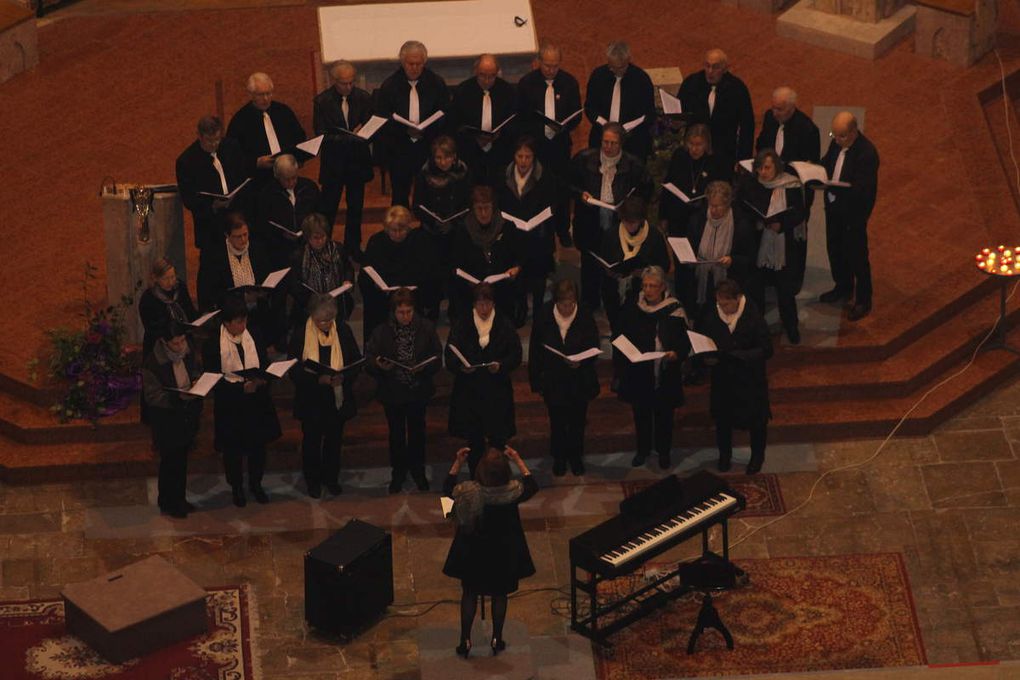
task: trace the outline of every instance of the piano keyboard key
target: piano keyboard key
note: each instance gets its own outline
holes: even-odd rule
[[[696,526],[716,514],[736,505],[738,500],[728,494],[722,493],[679,514],[673,518],[655,527],[617,548],[601,555],[600,559],[616,567],[645,552]]]

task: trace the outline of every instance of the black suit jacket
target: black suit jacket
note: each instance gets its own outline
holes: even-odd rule
[[[577,116],[566,125],[550,140],[545,135],[545,122],[541,115],[545,109],[546,81],[540,70],[536,69],[521,78],[517,86],[517,99],[523,131],[532,136],[539,142],[539,155],[543,163],[555,172],[561,172],[569,161],[571,149],[571,132],[580,124],[581,116]],[[555,98],[555,116],[557,120],[562,120],[582,108],[579,85],[577,79],[569,73],[561,69],[552,81]]]
[[[225,238],[220,238],[203,253],[200,269],[198,292],[199,305],[202,311],[207,311],[221,306],[225,295],[234,288],[234,284],[227,251]],[[256,284],[261,283],[270,272],[270,264],[265,250],[259,242],[250,240],[249,255]],[[260,300],[260,307],[264,306]]]
[[[461,129],[462,125],[480,129],[481,121],[483,93],[474,76],[460,83],[454,90],[449,124],[457,127],[458,148],[463,157],[469,157],[475,153],[484,153],[476,135]],[[490,97],[492,101],[492,127],[495,128],[516,112],[516,98],[514,87],[501,78],[497,78],[490,90]],[[518,121],[514,118],[500,132],[487,155],[491,157],[494,153],[500,158],[508,158],[514,141],[517,135]]]
[[[631,63],[621,81],[620,123],[626,123],[644,115],[644,121],[628,133],[624,142],[624,149],[645,160],[651,152],[652,144],[651,132],[656,116],[654,89],[650,78],[644,70]],[[599,115],[608,120],[615,81],[615,77],[607,65],[602,65],[593,70],[588,81],[585,104],[585,113],[592,125],[589,137],[589,146],[595,148],[600,147],[602,128],[596,121]]]
[[[253,236],[263,244],[269,254],[270,263],[274,269],[287,266],[290,253],[304,243],[300,238],[292,239],[269,222],[273,222],[293,232],[300,231],[303,219],[316,209],[319,197],[319,190],[313,181],[304,177],[298,177],[295,189],[295,205],[291,204],[287,192],[275,178],[263,188],[258,197],[256,210],[257,216]]]
[[[376,114],[390,119],[394,112],[407,120],[409,113],[409,104],[410,86],[403,70],[399,68],[384,81],[376,93]],[[450,94],[446,84],[441,77],[426,67],[417,83],[420,120],[424,120],[438,110],[443,110],[448,118],[450,114]],[[390,122],[379,134],[385,134],[388,150],[392,156],[413,145],[406,126],[397,122]],[[447,121],[443,118],[434,123],[425,130],[423,139],[415,143],[419,144],[427,144],[445,130]]]
[[[214,167],[211,155],[203,151],[197,139],[176,159],[176,177],[183,205],[193,214],[196,247],[201,249],[222,236],[220,219],[223,211],[214,210],[212,198],[198,193],[203,192],[222,194],[222,188],[219,175]],[[217,156],[223,168],[229,190],[234,190],[247,176],[241,151],[235,140],[224,138],[217,151]],[[249,200],[249,188],[245,187],[234,199],[230,207],[244,210]]]
[[[313,107],[313,125],[316,135],[325,135],[320,153],[320,166],[319,183],[324,184],[351,181],[368,182],[374,177],[370,143],[339,131],[339,128],[351,130],[367,122],[373,114],[374,106],[371,95],[365,90],[354,88],[348,98],[349,120],[344,121],[341,110],[342,98],[335,88],[331,87],[315,96]],[[381,129],[376,135],[383,134]]]
[[[684,79],[678,93],[684,111],[691,115],[691,122],[708,124],[711,130],[713,153],[728,161],[731,165],[737,160],[746,159],[752,157],[755,122],[752,103],[748,89],[741,79],[728,72],[723,75],[716,89],[716,101],[713,113],[709,116],[708,99],[711,88],[703,71],[699,71]]]
[[[271,153],[263,119],[263,112],[257,109],[249,102],[236,112],[227,127],[226,136],[237,141],[243,153],[247,176],[253,177],[253,182],[259,190],[273,177],[271,168],[256,169],[257,158]],[[268,110],[271,121],[282,151],[307,139],[303,128],[291,108],[277,101],[272,101]]]
[[[820,158],[820,140],[819,129],[809,117],[800,110],[795,110],[794,114],[784,125],[784,145],[780,157],[786,163],[793,161],[803,161],[813,163],[818,163]],[[762,126],[756,141],[756,152],[765,149],[774,149],[779,125],[774,116],[772,110],[768,109],[764,114]]]
[[[875,146],[860,132],[858,137],[847,151],[839,179],[850,184],[850,188],[836,188],[825,192],[824,201],[827,219],[840,219],[850,228],[864,228],[872,212],[877,195],[879,156]],[[822,163],[831,177],[841,148],[833,142],[829,147]],[[830,194],[834,200],[829,199]]]

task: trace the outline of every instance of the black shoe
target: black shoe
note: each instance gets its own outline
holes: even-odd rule
[[[415,484],[418,491],[429,491],[430,485],[423,469],[417,471],[412,471],[410,475]]]
[[[798,329],[787,330],[787,336],[790,343],[794,345],[799,345],[801,341],[801,336]]]
[[[322,490],[320,484],[308,484],[308,494],[311,498],[320,499]],[[258,500],[258,495],[253,492],[253,493]]]
[[[647,454],[636,453],[631,462],[632,467],[640,467],[644,465],[647,457]]]
[[[752,457],[752,459],[748,463],[744,472],[748,475],[754,475],[760,472],[763,465],[763,459],[756,459]]]
[[[730,471],[731,467],[731,460],[728,456],[727,458],[720,458],[717,464],[718,471],[722,472],[726,472]]]
[[[574,245],[573,239],[569,233],[563,235],[559,237],[561,247],[566,248],[572,248]]]
[[[577,476],[581,476],[585,474],[586,470],[582,458],[571,458],[569,462],[571,471],[573,475]]]
[[[506,649],[506,645],[505,641],[501,639],[493,638],[490,643],[492,650],[492,655],[495,656]]]
[[[335,482],[329,482],[325,485],[330,494],[335,496],[342,494],[342,488],[340,484]]]
[[[162,515],[166,515],[176,519],[186,519],[188,514],[187,509],[183,506],[179,506],[175,507],[168,507],[160,509]]]
[[[185,500],[182,504],[183,509],[188,513],[195,512],[198,510],[197,506]]]
[[[837,287],[819,296],[819,302],[826,303],[833,303],[838,302],[848,297],[847,292]]]
[[[237,487],[232,487],[232,496],[233,504],[238,507],[246,507],[246,497],[244,491],[240,486],[235,486]]]
[[[462,639],[459,645],[455,649],[455,653],[463,658],[467,659],[470,653],[471,647],[471,639]]]
[[[658,459],[659,467],[664,470],[669,469],[671,466],[670,452],[664,453],[658,453]]]
[[[554,476],[560,477],[566,475],[567,465],[566,461],[562,458],[556,458],[554,460],[552,469]]]
[[[871,304],[866,305],[855,305],[848,313],[848,321],[857,321],[869,315],[871,310]]]
[[[393,494],[402,492],[403,480],[391,480],[388,487],[388,493]]]
[[[269,502],[269,498],[267,494],[264,490],[260,484],[256,486],[251,486],[250,489],[251,492],[256,501],[261,504],[266,504]],[[319,492],[321,495],[321,488]]]

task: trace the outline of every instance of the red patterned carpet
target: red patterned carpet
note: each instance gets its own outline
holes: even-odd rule
[[[746,500],[746,508],[735,516],[742,518],[775,516],[785,514],[786,508],[780,487],[778,475],[767,473],[752,476],[742,475],[729,475],[723,476],[734,490],[744,496]],[[624,497],[628,498],[651,485],[655,480],[621,481]]]
[[[58,600],[0,603],[0,665],[5,680],[88,680],[101,678],[105,680],[210,679],[252,680],[259,677],[252,626],[258,623],[251,592],[245,587],[208,588],[207,612],[211,632],[157,651],[143,658],[116,665],[108,663],[81,641],[65,632],[63,602]]]
[[[695,655],[687,656],[686,647],[700,607],[700,599],[682,599],[649,615],[611,638],[613,646],[609,651],[595,647],[598,680],[652,680],[666,678],[911,666],[927,663],[903,560],[898,553],[881,554],[741,560],[737,562],[750,576],[749,585],[714,597],[715,607],[735,639],[734,651],[728,651],[721,636],[710,630],[700,637]],[[639,574],[607,584],[622,594],[643,576]]]

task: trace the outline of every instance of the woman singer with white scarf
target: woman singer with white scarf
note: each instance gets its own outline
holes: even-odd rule
[[[707,302],[711,302],[714,288],[721,280],[732,279],[744,284],[748,279],[755,253],[755,242],[753,229],[743,212],[732,206],[732,188],[728,182],[714,181],[705,189],[706,205],[692,217],[688,227],[688,239],[700,263],[693,265],[682,265],[681,280],[684,288],[678,294],[692,320],[699,319]]]
[[[248,488],[259,503],[267,503],[269,499],[262,486],[266,455],[266,444],[279,438],[281,430],[268,385],[264,379],[249,380],[235,373],[242,370],[264,368],[268,365],[264,347],[258,345],[247,329],[248,311],[242,295],[234,293],[225,297],[219,316],[221,323],[219,330],[206,342],[203,352],[204,371],[224,374],[214,389],[214,448],[222,453],[227,481],[231,485],[233,501],[236,506],[242,507],[247,503],[243,485],[243,458],[248,460]]]
[[[798,178],[785,172],[782,160],[772,149],[761,149],[755,157],[753,167],[755,178],[750,178],[742,184],[740,193],[749,215],[755,218],[760,238],[755,270],[745,290],[751,297],[760,311],[764,313],[764,294],[766,285],[775,287],[779,314],[789,341],[794,345],[800,342],[796,297],[798,281],[802,277],[799,252],[806,247],[806,215],[803,188]]]
[[[474,288],[472,309],[457,319],[451,329],[445,352],[445,366],[455,375],[449,410],[449,432],[452,436],[465,439],[471,451],[468,461],[472,473],[488,447],[503,448],[516,432],[513,392],[511,373],[521,364],[522,350],[520,339],[510,318],[495,308],[493,287],[483,283]]]
[[[344,424],[357,413],[353,387],[359,368],[349,368],[338,374],[331,373],[351,366],[362,358],[350,327],[338,317],[337,301],[328,295],[315,294],[309,300],[307,321],[294,329],[289,348],[289,355],[302,363],[289,373],[295,385],[294,416],[301,422],[303,471],[309,496],[319,499],[323,485],[334,496],[342,491],[338,481]],[[329,372],[317,371],[317,367],[329,368]]]

